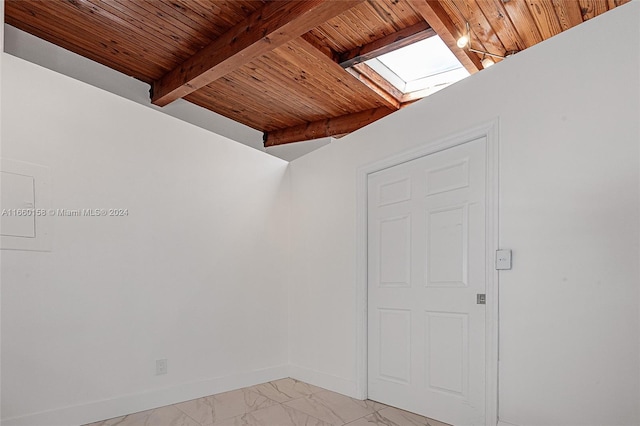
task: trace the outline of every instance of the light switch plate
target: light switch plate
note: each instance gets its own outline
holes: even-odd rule
[[[507,249],[496,250],[496,270],[508,270],[512,269],[512,251]]]

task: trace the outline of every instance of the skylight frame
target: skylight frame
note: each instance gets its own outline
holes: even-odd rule
[[[471,75],[438,36],[434,35],[428,39],[420,41],[366,61],[364,63],[401,92],[404,98],[409,98],[413,100],[425,97]],[[384,60],[390,56],[396,56],[404,51],[407,56],[412,51],[428,50],[434,46],[438,49],[437,53],[420,52],[421,57],[431,54],[440,55],[438,59],[445,64],[439,71],[406,82],[400,75],[402,71],[396,71],[388,64],[394,61]],[[424,46],[415,46],[420,44]]]

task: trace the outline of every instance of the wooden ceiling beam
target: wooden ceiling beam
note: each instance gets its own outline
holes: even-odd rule
[[[340,53],[338,61],[343,68],[347,68],[359,63],[366,61],[433,36],[437,33],[430,27],[428,23],[423,21],[376,40],[372,42],[348,51]]]
[[[324,52],[320,50],[313,44],[304,38],[301,38],[295,41],[302,46],[306,52],[314,56],[322,65],[328,69],[334,69],[336,72],[345,74],[345,78],[354,78],[364,85],[368,87],[380,103],[394,109],[399,109],[400,105],[390,94],[382,90],[376,85],[370,85],[368,80],[365,78],[359,78],[358,74],[349,73],[343,69],[333,56],[329,56]]]
[[[399,101],[403,97],[403,92],[392,84],[373,69],[365,63],[362,63],[354,65],[353,69],[360,74],[365,76],[388,93],[394,98]]]
[[[164,106],[179,98],[183,97],[233,71],[259,57],[296,38],[363,1],[364,0],[304,0],[302,1],[276,1],[268,2],[261,8],[239,23],[208,45],[153,83],[151,98],[154,105]]]
[[[357,78],[380,96],[387,99],[387,106],[397,109],[401,108],[403,93],[365,63],[359,63],[350,68],[346,68],[348,72]]]
[[[384,103],[389,107],[396,109],[400,109],[400,101],[388,92],[384,90],[381,86],[377,85],[374,81],[365,75],[358,72],[352,69],[348,69],[348,72],[355,77],[366,86],[380,97],[384,99]]]
[[[457,46],[457,39],[462,35],[461,31],[457,29],[441,4],[437,1],[419,0],[408,0],[412,8],[421,15],[440,37],[467,70],[472,74],[483,69],[480,59],[476,54],[467,50]]]
[[[263,138],[264,146],[267,147],[316,139],[326,137],[332,137],[343,136],[382,118],[394,112],[396,110],[384,107],[373,109],[316,121],[288,128],[280,129],[264,133]]]

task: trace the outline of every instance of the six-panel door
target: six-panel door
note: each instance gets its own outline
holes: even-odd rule
[[[485,224],[486,142],[485,137],[369,175],[368,190],[368,398],[456,425],[484,425],[485,319],[484,305],[477,304],[477,294],[485,293]]]

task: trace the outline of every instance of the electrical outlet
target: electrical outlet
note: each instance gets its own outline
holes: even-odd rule
[[[156,375],[162,375],[167,374],[167,359],[159,359],[161,360],[156,360]]]

